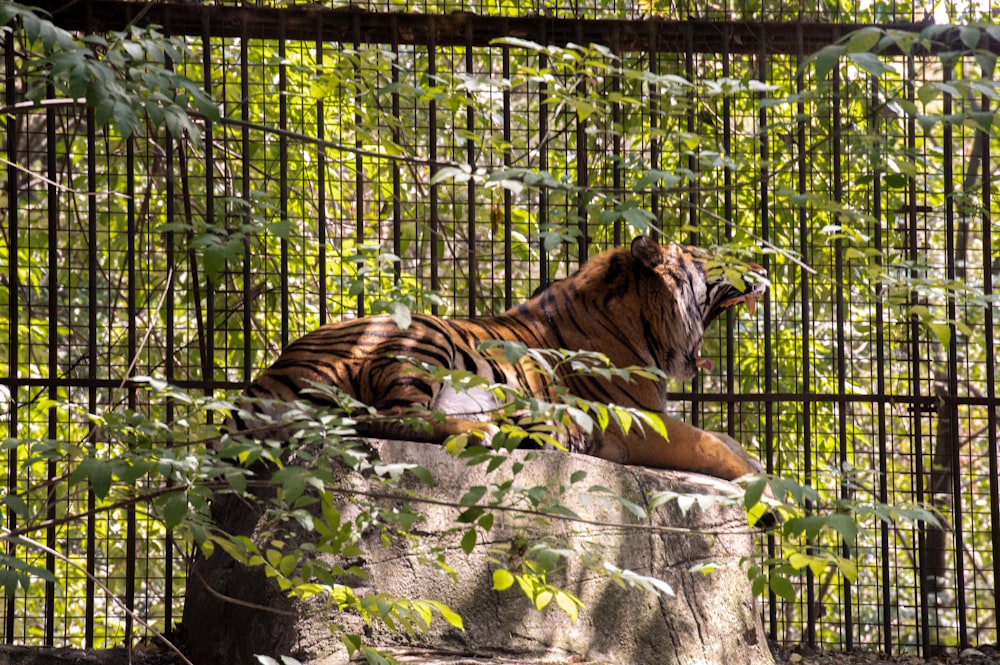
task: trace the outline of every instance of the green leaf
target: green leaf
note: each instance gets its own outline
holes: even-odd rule
[[[493,572],[492,576],[493,584],[492,588],[499,591],[503,591],[511,587],[515,580],[513,575],[508,570],[502,569],[498,569]]]
[[[487,532],[491,530],[494,523],[494,515],[491,513],[486,513],[479,519],[477,523],[480,528]]]
[[[767,485],[767,478],[760,478],[749,483],[746,488],[744,496],[744,508],[749,509],[755,507],[760,502]]]
[[[246,493],[247,481],[245,474],[243,472],[234,469],[226,472],[224,477],[229,485],[240,494]]]
[[[977,48],[982,36],[982,32],[979,27],[965,25],[967,26],[960,26],[959,31],[961,41],[971,50],[975,50]]]
[[[347,648],[349,656],[353,656],[361,647],[361,637],[356,634],[352,634],[342,633],[340,636],[341,641]]]
[[[849,59],[866,72],[873,76],[878,77],[888,73],[894,72],[895,70],[882,61],[876,54],[866,52],[848,54]]]
[[[809,539],[816,538],[827,523],[827,517],[822,515],[810,515],[799,517],[791,518],[783,525],[783,532],[787,535],[801,535]]]
[[[400,329],[404,330],[408,329],[412,321],[412,314],[410,308],[403,303],[395,301],[388,304],[388,314]]]
[[[188,501],[185,494],[179,492],[170,496],[165,503],[163,511],[163,520],[166,528],[172,529],[177,527],[188,513]]]
[[[951,334],[951,326],[946,322],[930,322],[925,323],[943,347],[947,347],[949,343]]]
[[[849,515],[835,514],[828,517],[829,526],[839,533],[846,543],[853,543],[857,536],[859,529],[858,522]]]
[[[79,475],[89,478],[92,490],[98,499],[105,499],[109,494],[112,481],[112,471],[111,462],[99,460],[94,458],[87,458],[82,460],[78,468]],[[74,476],[78,475],[75,471]]]
[[[853,583],[857,581],[858,575],[857,565],[853,560],[842,557],[838,557],[837,562],[838,569],[849,581]]]
[[[648,230],[649,226],[656,221],[655,216],[649,211],[639,208],[625,209],[622,214],[624,219],[638,231],[644,233]]]
[[[474,486],[467,491],[459,501],[459,505],[464,506],[471,506],[478,503],[484,496],[487,490],[486,486]]]
[[[459,630],[464,630],[464,623],[460,615],[445,604],[439,601],[433,600],[427,600],[426,602],[435,608],[449,625]]]
[[[540,611],[547,607],[556,595],[550,590],[544,589],[537,593],[533,599],[536,610]]]
[[[800,552],[795,552],[788,556],[788,563],[796,570],[800,570],[810,565],[815,559]]]
[[[838,66],[839,61],[841,57],[846,51],[846,46],[842,45],[828,45],[812,56],[815,68],[817,78],[821,80],[826,78],[834,68]]]
[[[477,540],[477,534],[475,528],[468,530],[463,536],[461,542],[461,548],[466,555],[470,554],[475,547]]]
[[[22,520],[27,520],[29,515],[28,506],[22,498],[15,494],[9,494],[0,500],[0,504],[5,505],[19,518]]]
[[[769,578],[769,587],[778,597],[790,602],[794,601],[795,597],[794,585],[785,577],[772,573]]]
[[[423,483],[427,488],[434,488],[434,480],[430,471],[426,468],[418,465],[410,468],[409,471]]]
[[[846,51],[851,54],[869,51],[879,43],[884,33],[883,29],[874,26],[870,26],[855,31],[848,36],[846,43]]]
[[[472,177],[472,171],[468,164],[463,164],[459,166],[446,166],[436,170],[430,181],[430,185],[435,185],[448,180],[453,180],[457,183],[464,183],[469,181]]]
[[[456,519],[460,523],[467,524],[475,521],[486,512],[482,507],[472,507],[462,512]]]
[[[568,616],[572,623],[576,623],[578,616],[578,603],[572,596],[562,591],[557,591],[555,594],[555,599],[558,607],[564,611]]]

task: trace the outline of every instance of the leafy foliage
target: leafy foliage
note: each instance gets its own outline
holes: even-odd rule
[[[25,72],[31,85],[25,96],[36,103],[59,95],[73,100],[83,98],[95,111],[95,122],[102,127],[112,121],[123,138],[131,136],[145,120],[159,126],[164,126],[175,136],[188,135],[198,141],[201,132],[191,115],[195,111],[211,119],[219,119],[218,109],[200,86],[171,70],[170,63],[182,60],[185,46],[182,40],[170,39],[154,29],[131,28],[125,32],[113,33],[106,37],[90,34],[82,41],[40,15],[39,10],[7,1],[0,8],[0,23],[9,34],[12,21],[17,21],[29,47],[38,46],[39,50],[34,57],[30,57],[31,69]]]

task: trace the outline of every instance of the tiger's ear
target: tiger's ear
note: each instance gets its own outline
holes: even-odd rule
[[[661,247],[651,238],[644,235],[639,235],[633,240],[631,246],[631,253],[634,259],[646,268],[651,269],[665,262],[664,254]]]

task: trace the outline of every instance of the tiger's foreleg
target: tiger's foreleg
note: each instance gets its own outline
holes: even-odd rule
[[[401,409],[393,409],[380,412],[377,418],[357,423],[356,428],[358,434],[369,437],[399,440],[408,440],[441,444],[452,436],[467,434],[478,438],[487,443],[498,430],[497,426],[491,422],[483,422],[448,416],[440,412],[412,411]]]
[[[632,429],[620,442],[617,447],[610,441],[605,442],[595,451],[597,455],[609,459],[624,452],[627,464],[697,472],[731,480],[744,475],[764,472],[761,464],[747,453],[739,443],[724,434],[705,431],[678,420],[664,416],[663,421],[668,434],[668,441],[647,427],[641,431],[637,428]],[[615,433],[607,433],[604,438],[615,438]]]

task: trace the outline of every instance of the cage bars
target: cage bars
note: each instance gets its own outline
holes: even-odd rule
[[[887,377],[884,369],[886,359],[883,347],[886,344],[886,315],[880,299],[875,299],[876,365],[878,366],[875,375],[878,382],[872,395],[848,393],[848,376],[855,377],[846,354],[847,343],[844,320],[850,309],[844,291],[847,275],[842,243],[837,243],[835,258],[836,289],[834,309],[837,345],[843,351],[836,357],[836,385],[838,386],[838,396],[818,394],[814,382],[817,376],[813,373],[817,351],[814,347],[824,340],[813,338],[813,325],[823,317],[813,316],[812,307],[826,306],[811,299],[805,287],[799,303],[803,318],[798,323],[799,334],[805,339],[806,350],[799,357],[799,365],[805,369],[801,385],[806,389],[796,393],[783,391],[776,379],[771,337],[776,327],[788,325],[793,319],[784,319],[782,312],[771,299],[770,292],[763,301],[764,356],[763,395],[736,395],[732,373],[739,370],[732,346],[736,333],[730,319],[725,368],[726,395],[715,395],[707,392],[697,395],[682,393],[675,396],[680,400],[689,400],[699,405],[722,403],[730,433],[736,433],[735,419],[752,404],[759,403],[763,411],[763,440],[769,469],[774,470],[772,454],[775,440],[797,432],[789,432],[777,415],[788,407],[800,413],[799,432],[806,443],[807,479],[817,475],[816,465],[820,460],[819,451],[808,447],[817,428],[819,410],[827,405],[834,405],[837,410],[836,435],[839,443],[837,460],[848,461],[848,414],[855,405],[868,404],[875,407],[877,424],[874,431],[879,445],[879,498],[890,499],[890,487],[887,478],[890,472],[886,463],[890,454],[889,408],[896,408],[895,404],[910,410],[906,414],[914,431],[927,433],[928,416],[923,411],[933,406],[933,395],[926,393],[926,331],[922,330],[916,321],[909,321],[912,357],[908,360],[910,368],[909,384],[914,391],[912,394],[887,395]],[[220,372],[213,362],[218,330],[226,327],[227,318],[220,315],[215,306],[216,290],[224,284],[208,284],[208,291],[191,296],[192,307],[198,309],[195,319],[201,340],[197,348],[201,349],[201,377],[182,379],[204,387],[206,391],[229,385],[228,382],[220,380]],[[781,140],[771,128],[780,113],[771,111],[761,104],[755,113],[759,125],[755,148],[761,162],[760,187],[755,201],[761,237],[770,242],[773,221],[781,205],[773,205],[770,163],[775,158],[773,147]],[[287,23],[279,25],[279,131],[276,132],[280,146],[279,189],[282,197],[281,216],[286,219],[289,215],[288,198],[294,195],[289,178],[289,156],[292,148],[288,82],[288,67],[285,63],[291,45]],[[133,262],[127,280],[129,318],[135,322],[141,312],[139,303],[149,299],[140,290],[142,283],[135,271],[139,253],[154,241],[148,231],[144,231],[145,219],[131,204],[128,255]],[[173,169],[175,166],[181,179],[178,197],[184,199],[184,219],[190,221],[197,214],[190,209],[189,181],[196,176],[188,164],[184,145],[166,141],[168,175],[163,186],[167,191],[166,218],[169,223],[180,211],[173,210]],[[353,222],[356,239],[384,240],[380,231],[377,236],[360,223],[371,217],[372,208],[377,206],[367,203],[368,190],[374,182],[365,173],[379,157],[360,159],[361,150],[353,157],[355,167],[353,172],[356,198],[349,222]],[[452,240],[446,235],[458,228],[459,218],[451,225],[449,205],[457,205],[448,197],[448,185],[436,184],[430,188],[437,204],[430,206],[429,215],[436,218],[428,235],[424,227],[423,244],[429,243],[428,252],[441,259],[446,258],[438,252]],[[258,138],[245,121],[241,126],[239,135],[232,131],[232,125],[207,123],[205,136],[214,139],[207,142],[212,145],[215,139],[236,144],[244,157],[239,186],[245,203],[250,203],[250,191],[255,175],[250,170],[248,157]],[[880,574],[882,579],[880,618],[883,635],[880,638],[888,651],[896,646],[900,631],[890,620],[889,586],[889,560],[900,551],[891,547],[888,529],[881,527],[879,549]],[[812,102],[797,102],[798,118],[791,121],[793,142],[797,147],[797,156],[793,158],[797,170],[798,193],[808,194],[816,185],[808,180],[810,165],[807,163],[808,141],[814,139],[810,132],[813,130],[803,118],[813,111]],[[92,318],[86,324],[89,338],[87,378],[60,377],[57,388],[61,390],[67,386],[84,386],[90,395],[89,404],[96,405],[98,388],[114,385],[114,377],[103,378],[98,383],[95,338],[97,337],[97,322]],[[922,246],[926,245],[929,234],[918,222],[918,188],[917,178],[909,178],[906,185],[905,219],[905,252],[914,257]],[[320,164],[319,184],[320,200],[316,237],[323,239],[316,251],[320,257],[324,256],[329,238],[326,236],[325,206],[322,202],[326,188],[326,147],[322,143],[327,123],[323,121],[328,112],[323,106],[323,100],[316,100],[318,141],[316,146],[318,164]],[[213,151],[204,156],[206,164],[206,220],[226,218],[227,215],[216,215],[216,207],[229,205],[213,197],[213,192],[229,191],[232,183],[225,181],[230,171],[220,158],[216,164]],[[465,254],[468,257],[469,275],[474,278],[478,271],[474,262],[482,259],[475,242],[482,237],[484,221],[476,216],[475,203],[483,191],[472,183],[464,189],[469,202],[465,220],[470,246]],[[261,360],[256,356],[250,361],[254,348],[249,345],[251,331],[251,303],[253,303],[254,286],[250,283],[250,273],[247,272],[248,263],[243,264],[242,297],[245,311],[243,313],[243,367],[239,368],[243,378],[249,377],[255,369],[250,364]],[[840,620],[849,644],[857,634],[859,642],[866,643],[862,628],[860,588],[840,586],[844,606],[851,609]],[[438,150],[443,154],[449,150],[456,153],[455,146],[449,141],[445,109],[434,108],[434,120],[429,122],[427,150],[434,153],[429,169],[433,173],[440,163],[437,161]],[[511,214],[516,205],[511,199],[509,192],[504,192],[502,223],[503,226],[504,302],[510,303],[513,278],[510,234],[513,225]],[[968,405],[995,405],[996,395],[991,383],[985,398],[971,398],[958,392],[954,374],[958,363],[957,354],[949,350],[949,408],[963,414]],[[992,258],[990,202],[991,191],[988,185],[988,159],[984,157],[983,272],[986,293],[992,293],[992,272],[987,268]],[[11,361],[8,363],[11,369],[6,385],[12,385],[12,398],[15,406],[22,386],[34,385],[50,392],[56,374],[44,378],[18,377],[16,325],[12,329],[9,343],[12,351]],[[225,42],[214,36],[209,36],[209,27],[216,28],[205,19],[203,79],[209,89],[221,90],[225,99],[227,73],[217,79],[211,66],[213,60],[206,54],[211,50],[215,55],[225,52]],[[577,181],[581,184],[596,185],[601,176],[599,151],[584,139],[583,150],[575,150]],[[729,47],[738,41],[726,32],[723,51],[714,58],[704,58],[704,62],[689,54],[680,65],[692,77],[698,75],[703,66],[720,63],[724,76],[736,69],[734,56]],[[433,39],[423,46],[414,47],[414,53],[426,54],[433,73],[426,80],[432,84],[437,78],[445,79],[459,65],[449,62],[448,56],[436,57],[444,52],[445,39],[437,42]],[[392,203],[394,249],[397,255],[403,228],[404,197],[399,161],[392,161]],[[288,244],[282,241],[279,273],[282,286],[280,307],[283,320],[281,339],[287,339],[293,326],[290,320]],[[525,94],[535,96],[538,110],[537,122],[525,121],[525,125],[538,127],[539,134],[546,137],[554,110],[548,100],[548,91],[544,84],[539,84]],[[455,48],[455,59],[472,76],[478,66],[474,45],[481,38],[467,23],[463,32],[463,43]],[[696,187],[690,187],[682,196],[681,215],[702,228],[704,240],[710,237],[712,231],[697,211],[704,204]],[[248,45],[252,40],[241,37],[239,75],[240,100],[236,104],[244,115],[244,121],[249,119],[247,80],[251,73]],[[814,220],[804,208],[793,213],[799,220],[797,239],[801,256],[808,261],[817,248],[812,243]],[[651,53],[641,56],[650,58],[648,65],[643,62],[653,74],[659,70],[668,71],[675,63],[668,61],[666,52],[658,52],[660,24],[650,23],[646,43],[650,43]],[[625,190],[626,174],[621,166],[622,155],[628,150],[619,140],[617,130],[612,130],[611,181],[616,196]],[[741,182],[729,169],[720,174],[723,183],[723,215],[730,219],[747,203],[733,198]],[[996,474],[996,410],[988,409],[990,467],[995,471],[990,481],[990,510],[995,519],[997,511]],[[832,153],[835,200],[848,198],[840,184],[847,181],[839,163],[847,156],[839,134],[834,134]],[[505,145],[509,146],[521,127],[512,126],[511,120],[515,112],[509,89],[505,88],[501,104],[503,120],[501,132]],[[728,99],[721,103],[723,120],[721,130],[724,147],[728,153],[738,138],[733,129],[735,102]],[[324,63],[323,52],[332,53],[334,58],[338,57],[336,45],[328,45],[323,39],[325,25],[314,24],[310,43],[315,43],[317,63]],[[766,80],[774,71],[770,66],[774,56],[769,44],[762,42],[755,45],[761,79]],[[137,173],[143,170],[143,161],[150,157],[134,153],[135,143],[128,146],[130,152],[130,190],[134,202]],[[8,197],[7,216],[12,230],[9,247],[17,249],[18,204],[17,196]],[[531,201],[538,206],[537,227],[545,230],[549,208],[549,191],[541,190]],[[871,194],[876,219],[891,211],[881,209],[884,193],[880,174],[874,174]],[[658,135],[650,135],[645,144],[652,168],[659,168],[662,141]],[[906,119],[905,141],[909,152],[916,156],[919,136],[912,119]],[[50,290],[47,309],[51,322],[65,315],[65,305]],[[509,81],[510,73],[511,49],[509,46],[487,52],[499,55],[503,78]],[[463,123],[468,130],[478,131],[486,128],[472,111],[471,95]],[[905,78],[909,98],[914,99],[913,91],[919,78],[911,57]],[[777,635],[778,604],[772,595],[767,609],[772,635]],[[367,71],[360,64],[360,59],[354,64],[358,100],[361,98],[361,88],[369,83],[365,79]],[[9,600],[4,625],[8,642],[14,634],[13,618],[17,609]],[[11,80],[13,79],[13,58],[8,47],[5,62],[7,67],[8,99],[16,98]],[[465,145],[465,158],[475,167],[480,159],[483,163],[489,158],[481,156],[470,142]],[[927,581],[921,576],[917,601],[921,612],[927,612]],[[615,104],[612,107],[613,124],[622,123],[633,111]],[[581,216],[578,222],[583,222],[588,211],[582,206],[582,199],[571,200],[566,210]],[[468,290],[468,310],[475,315],[482,301],[471,285]],[[883,237],[883,226],[875,224],[875,248],[882,248],[896,241]],[[53,411],[48,412],[48,432],[59,433],[64,425]],[[88,187],[93,191],[98,187],[96,180],[96,165],[88,155]],[[96,207],[88,207],[89,244],[96,245],[96,230],[93,227],[93,215],[96,215]],[[649,126],[665,129],[667,121],[658,112],[649,111]],[[16,322],[19,311],[17,290],[11,288],[10,320]],[[957,512],[963,510],[962,502],[968,500],[957,483],[952,489]],[[537,156],[537,166],[547,171],[550,162],[547,161],[554,152],[542,149]],[[357,28],[352,37],[355,53],[360,53],[368,38],[364,32],[358,37]],[[986,357],[987,375],[994,379],[995,351],[990,346]],[[922,616],[919,623],[926,647],[930,643],[929,617]],[[916,464],[923,465],[928,457],[916,437],[914,454]],[[954,584],[959,593],[975,582],[957,573]],[[616,43],[613,50],[625,58],[628,54],[634,55],[634,45]],[[549,257],[542,251],[541,267],[542,282],[550,278]],[[834,92],[833,127],[838,130],[843,127],[836,104],[840,92]],[[177,253],[173,231],[165,235],[168,258]],[[682,117],[689,131],[698,131],[697,121],[690,110]],[[15,407],[8,422],[9,431],[13,434],[21,431]],[[320,316],[326,316],[326,282],[320,285]],[[662,213],[658,190],[649,194],[650,208]],[[171,315],[167,330],[167,349],[173,349],[175,332]],[[88,246],[88,259],[91,271],[100,260],[94,246]],[[956,559],[961,559],[964,542],[961,534],[957,534],[953,553]],[[397,89],[392,92],[392,108],[397,119],[402,97]],[[8,166],[8,191],[15,192],[18,174]],[[21,118],[7,120],[8,136],[17,139],[17,124]],[[13,165],[21,155],[17,153],[15,140],[8,144],[9,161]],[[49,365],[54,371],[59,365],[52,363],[54,326],[47,331],[50,337],[48,352],[50,354]],[[582,145],[579,133],[566,143],[567,153]],[[136,360],[135,329],[129,341],[129,361]],[[657,109],[658,99],[655,91],[644,101],[647,109]],[[8,459],[12,479],[18,469],[16,450]],[[690,31],[682,42],[688,50],[699,42]],[[392,83],[400,80],[400,70],[396,62],[389,69]],[[575,128],[586,131],[598,128],[599,123],[578,122]],[[96,288],[97,278],[93,274],[89,278],[90,302],[97,302],[92,290]],[[51,156],[46,160],[51,173],[64,177]],[[180,379],[182,373],[174,374],[171,353],[168,353],[166,373]],[[621,91],[623,85],[617,76],[610,77],[611,91]],[[511,150],[508,147],[500,157],[505,166],[511,166]],[[88,151],[95,152],[97,149],[92,131],[87,136]],[[51,609],[45,619],[47,629],[52,635],[55,618],[51,616]],[[987,332],[992,335],[992,309],[986,309]],[[17,277],[13,263],[8,268],[10,283],[15,285]],[[398,35],[393,36],[392,51],[398,56],[400,50]],[[47,230],[57,236],[66,232],[64,224]],[[613,233],[616,240],[623,240],[621,224],[616,224]],[[768,269],[777,268],[766,253],[761,259]],[[801,276],[806,287],[810,287],[811,276],[803,268]],[[173,301],[173,295],[168,296],[167,311],[171,312],[179,305]],[[963,616],[978,609],[964,606],[958,609],[958,615]],[[134,556],[138,546],[133,534],[128,550]],[[536,56],[540,66],[547,66],[547,56],[543,53]],[[947,145],[961,145],[950,135],[942,139]],[[879,88],[876,82],[872,83],[872,96],[874,105]],[[949,188],[955,176],[944,174],[943,181]],[[434,280],[447,288],[447,278],[435,275]],[[403,139],[394,125],[392,134],[398,144]],[[945,237],[954,239],[954,218]],[[949,318],[957,318],[953,302],[948,310]],[[140,406],[136,401],[134,391],[130,392],[130,405]],[[90,620],[90,628],[86,632],[93,641],[93,620]],[[810,598],[807,610],[813,612],[815,598]],[[361,122],[361,112],[352,112],[356,122]],[[924,491],[918,481],[914,491],[919,495]],[[249,18],[241,30],[251,31]],[[59,275],[51,269],[52,256],[48,257],[50,274]],[[362,145],[357,134],[354,136],[354,146]],[[885,228],[885,236],[892,237],[893,229]],[[800,62],[805,51],[801,48],[797,56]],[[694,164],[693,157],[685,157],[688,165]],[[813,641],[821,639],[813,628]],[[960,632],[968,632],[968,625],[962,625]],[[52,223],[51,211],[55,206],[49,205],[49,220]],[[589,92],[601,92],[602,88],[594,87]],[[47,140],[50,152],[55,141]],[[765,93],[756,93],[755,97],[764,99]],[[725,229],[724,234],[729,237],[733,229]],[[818,617],[809,617],[814,627]],[[590,232],[594,230],[584,224],[584,231]],[[613,33],[616,40],[621,40],[620,33]],[[94,555],[88,555],[91,561],[87,563],[92,566]],[[352,19],[357,26],[362,18]],[[695,409],[700,418],[703,409]],[[11,516],[7,524],[16,524]],[[93,612],[93,602],[86,612]],[[228,345],[217,344],[228,351]],[[995,573],[997,560],[992,561]],[[956,561],[956,566],[963,566],[961,561]],[[134,567],[130,577],[136,577]],[[455,267],[456,275],[462,267]],[[959,436],[957,429],[951,436]],[[842,495],[846,496],[847,491],[842,488]],[[552,264],[562,259],[551,259]],[[321,268],[320,274],[325,275],[325,269]],[[434,271],[437,261],[431,263]],[[965,462],[956,457],[955,462]],[[196,283],[189,288],[197,289]],[[168,288],[173,288],[173,279]],[[801,81],[798,89],[805,85]],[[949,268],[950,275],[955,267]]]

